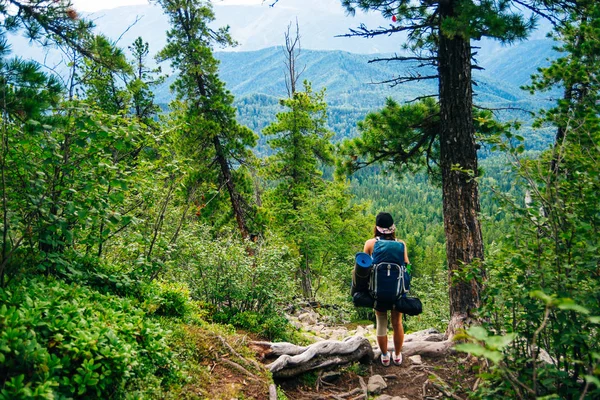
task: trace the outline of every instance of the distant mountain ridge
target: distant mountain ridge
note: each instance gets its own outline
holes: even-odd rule
[[[378,83],[404,74],[411,68],[410,64],[397,62],[368,63],[374,58],[392,55],[399,50],[403,41],[400,35],[384,35],[369,39],[335,37],[362,23],[369,27],[384,26],[391,24],[378,14],[358,14],[352,18],[346,15],[338,0],[283,0],[273,8],[266,5],[240,6],[227,6],[214,3],[216,19],[214,26],[230,25],[232,35],[241,45],[233,49],[216,49],[215,55],[220,61],[220,75],[229,90],[235,95],[241,121],[258,132],[270,121],[278,110],[278,99],[286,96],[283,67],[284,55],[281,48],[287,26],[297,18],[300,28],[302,50],[297,63],[306,68],[301,78],[309,80],[315,90],[327,89],[326,100],[329,104],[338,139],[356,134],[356,124],[367,112],[381,108],[389,96],[401,102],[436,92],[437,81],[412,82],[392,87]],[[487,107],[537,109],[542,98],[531,96],[519,88],[529,83],[531,75],[558,55],[552,48],[554,43],[543,36],[541,31],[533,34],[533,40],[518,43],[512,46],[504,46],[489,40],[472,43],[479,48],[475,57],[485,71],[474,71],[476,103]],[[168,22],[161,9],[153,4],[115,8],[91,14],[98,31],[117,41],[119,46],[125,48],[139,36],[150,43],[151,54],[155,53],[165,45]],[[15,55],[44,62],[44,54],[21,37],[11,37]],[[173,97],[168,87],[175,77],[171,76],[164,85],[156,90],[157,102],[167,104]],[[55,51],[46,59],[50,66],[59,52]]]

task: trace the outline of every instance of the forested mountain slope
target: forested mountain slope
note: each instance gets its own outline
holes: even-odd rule
[[[410,101],[420,96],[431,94],[437,90],[437,80],[429,80],[409,82],[394,86],[382,82],[406,75],[426,75],[432,72],[425,69],[416,69],[408,62],[369,62],[376,57],[386,57],[392,54],[372,55],[351,53],[342,51],[309,50],[303,49],[297,63],[303,70],[300,80],[309,80],[316,90],[325,88],[330,117],[329,124],[335,134],[334,140],[356,136],[356,123],[369,112],[383,107],[386,98],[391,97],[401,102]],[[503,49],[497,56],[489,54],[481,61],[488,69],[475,72],[475,83],[476,101],[479,106],[509,110],[498,112],[499,117],[505,119],[519,118],[529,122],[531,115],[527,113],[548,105],[547,94],[531,95],[519,87],[529,82],[529,76],[556,56],[549,39],[531,45],[523,44]],[[249,52],[226,52],[214,53],[221,62],[219,72],[228,89],[235,95],[240,121],[258,133],[271,121],[279,110],[278,100],[287,96],[286,92],[283,59],[283,47],[273,47]],[[167,104],[172,98],[169,86],[175,77],[171,76],[156,90],[157,102]],[[538,148],[548,141],[537,137],[532,138]],[[532,46],[536,49],[536,58],[529,58]]]

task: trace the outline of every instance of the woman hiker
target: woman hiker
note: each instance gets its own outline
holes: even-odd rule
[[[390,357],[395,365],[400,365],[402,362],[402,357],[401,350],[403,345],[404,333],[402,322],[402,313],[394,309],[394,304],[384,304],[376,303],[375,307],[377,331],[376,330],[377,342],[381,351],[381,363],[385,366],[390,366]],[[364,247],[364,252],[372,256],[374,265],[383,262],[395,263],[401,265],[409,264],[409,261],[406,249],[406,245],[404,241],[396,239],[394,222],[392,216],[386,212],[381,212],[377,215],[374,231],[374,237],[366,241]],[[388,324],[388,311],[391,311],[391,322],[393,333],[394,350],[390,356],[388,348],[387,326]]]

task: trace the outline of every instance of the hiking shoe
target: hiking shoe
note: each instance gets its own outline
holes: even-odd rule
[[[398,366],[402,364],[403,358],[402,353],[396,354],[395,351],[391,353],[393,354],[392,355],[393,363]]]
[[[382,366],[388,367],[390,364],[390,357],[389,352],[385,354],[382,353],[380,358]]]

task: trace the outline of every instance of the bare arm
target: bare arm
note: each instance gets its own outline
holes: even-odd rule
[[[364,249],[363,251],[368,254],[371,255],[372,255],[374,248],[375,239],[370,239],[365,242]]]
[[[397,240],[400,242],[404,244],[405,251],[404,252],[404,260],[406,264],[409,264],[410,262],[408,256],[407,247],[405,242],[401,240]]]

